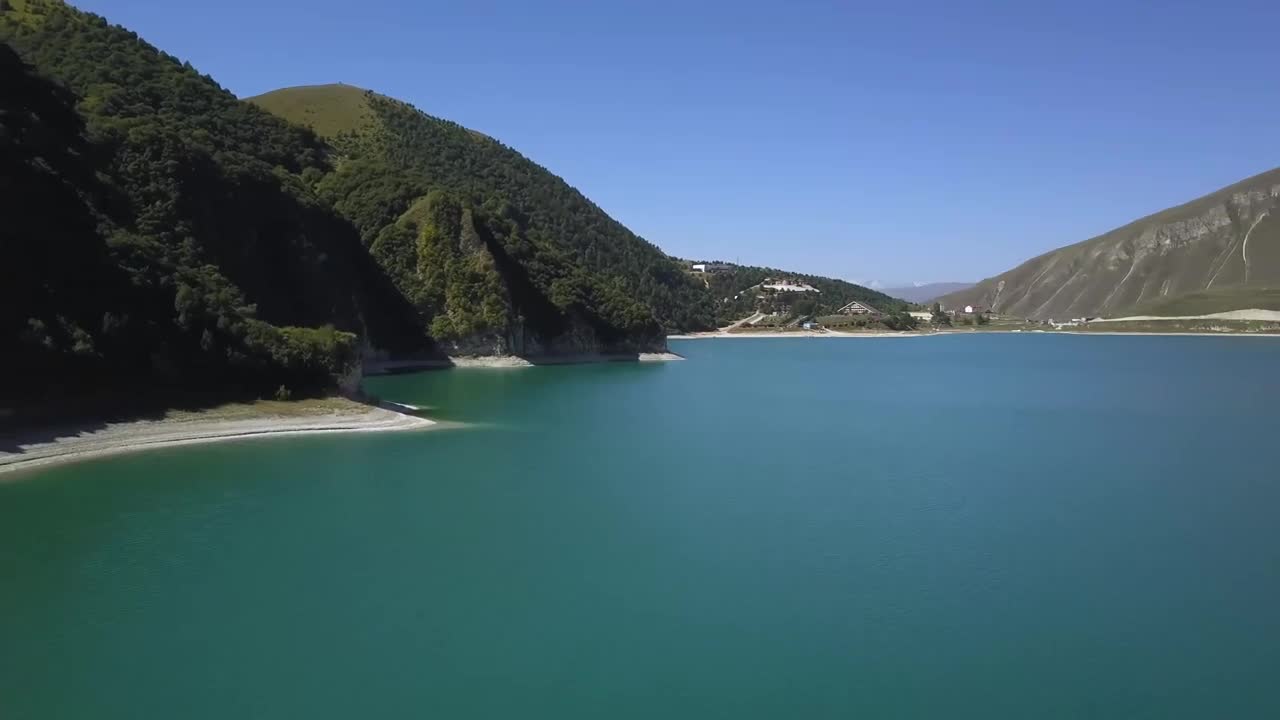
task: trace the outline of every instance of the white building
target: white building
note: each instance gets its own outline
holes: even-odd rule
[[[819,293],[817,289],[807,284],[785,279],[779,280],[767,279],[760,285],[763,289],[781,292],[812,292]]]
[[[853,301],[848,304],[840,308],[837,312],[844,315],[878,315],[879,311],[872,307],[858,301]]]

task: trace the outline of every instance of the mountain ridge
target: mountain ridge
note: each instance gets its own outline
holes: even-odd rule
[[[1280,213],[1274,212],[1280,203],[1280,168],[1260,173],[1179,205],[1161,210],[1089,239],[1043,253],[1006,272],[984,280],[972,288],[943,296],[940,301],[950,306],[980,305],[1005,314],[1041,319],[1122,314],[1142,304],[1214,288],[1280,286]]]
[[[665,330],[704,329],[710,327],[713,309],[703,286],[688,277],[679,261],[623,226],[570,184],[500,141],[445,119],[434,117],[403,101],[352,85],[330,84],[285,87],[246,100],[289,121],[322,129],[335,157],[335,172],[319,185],[319,191],[358,227],[369,248],[382,247],[384,264],[416,264],[413,244],[390,236],[404,231],[401,214],[431,190],[444,190],[491,221],[492,249],[508,255],[516,264],[529,264],[531,285],[554,304],[573,303],[571,296],[580,295],[579,310],[592,303],[609,313],[635,314],[623,308],[628,302],[646,305]],[[393,244],[399,249],[394,259],[384,251]],[[584,272],[570,271],[569,265],[581,267]]]

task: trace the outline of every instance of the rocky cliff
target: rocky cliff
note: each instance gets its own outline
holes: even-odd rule
[[[1280,169],[1274,169],[1182,205],[1156,213],[1092,239],[1049,252],[968,289],[944,296],[940,301],[949,308],[969,304],[989,307],[999,313],[1036,319],[1123,315],[1133,308],[1180,295],[1210,289],[1280,286]]]

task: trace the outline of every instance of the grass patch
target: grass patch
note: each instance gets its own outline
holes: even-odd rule
[[[1245,334],[1280,334],[1280,323],[1261,321],[1208,319],[1204,320],[1157,320],[1096,323],[1079,326],[1070,329],[1081,332],[1116,333],[1120,332]]]
[[[1185,316],[1210,314],[1235,310],[1251,309],[1280,310],[1280,287],[1239,287],[1199,291],[1144,304],[1125,313],[1130,315]]]
[[[370,411],[370,406],[337,396],[292,401],[264,400],[228,403],[198,410],[172,410],[165,414],[165,420],[191,421],[256,419],[266,417],[303,417],[339,414],[358,415]]]
[[[367,101],[364,89],[353,86],[340,84],[306,86],[281,89],[246,99],[267,111],[296,124],[309,127],[322,137],[331,138],[342,132],[352,132],[366,128],[375,122],[375,116]]]

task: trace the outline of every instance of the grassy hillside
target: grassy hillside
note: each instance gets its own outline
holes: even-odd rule
[[[620,224],[564,181],[498,141],[451,122],[432,117],[404,103],[348,86],[325,85],[279,90],[249,101],[294,122],[309,123],[326,134],[338,158],[337,171],[320,183],[317,190],[357,225],[365,242],[372,247],[379,237],[394,231],[403,212],[432,190],[448,193],[473,212],[488,219],[487,228],[499,252],[506,255],[545,299],[569,314],[579,314],[594,306],[597,323],[609,327],[635,324],[635,314],[646,307],[662,327],[673,331],[710,328],[713,315],[710,299],[701,284],[689,278],[679,263]],[[404,266],[417,264],[410,243],[399,242],[406,255],[395,262]]]
[[[282,89],[249,99],[250,102],[290,122],[309,128],[322,137],[332,138],[341,133],[352,133],[368,129],[376,123],[376,117],[366,98],[367,92],[354,86],[342,84],[323,85]]]
[[[1250,309],[1280,310],[1280,287],[1238,287],[1206,290],[1169,298],[1164,298],[1137,306],[1128,315],[1185,316],[1204,315],[1235,310]]]
[[[1114,316],[1130,314],[1135,307],[1204,290],[1240,287],[1266,287],[1280,284],[1280,168],[1253,177],[1178,206],[1154,214],[1087,241],[1046,253],[972,288],[945,296],[941,301],[951,306],[974,304],[988,306],[1002,313],[1039,319],[1097,315]]]
[[[241,102],[195,70],[102,19],[51,0],[21,0],[0,11],[0,178],[5,199],[5,222],[0,225],[0,264],[5,274],[0,305],[0,330],[17,373],[6,373],[0,395],[5,401],[46,403],[90,389],[141,386],[208,387],[268,391],[283,384],[299,391],[327,386],[353,362],[360,342],[422,351],[431,345],[414,311],[365,251],[353,226],[308,188],[304,179],[327,173],[326,148],[313,134]]]

